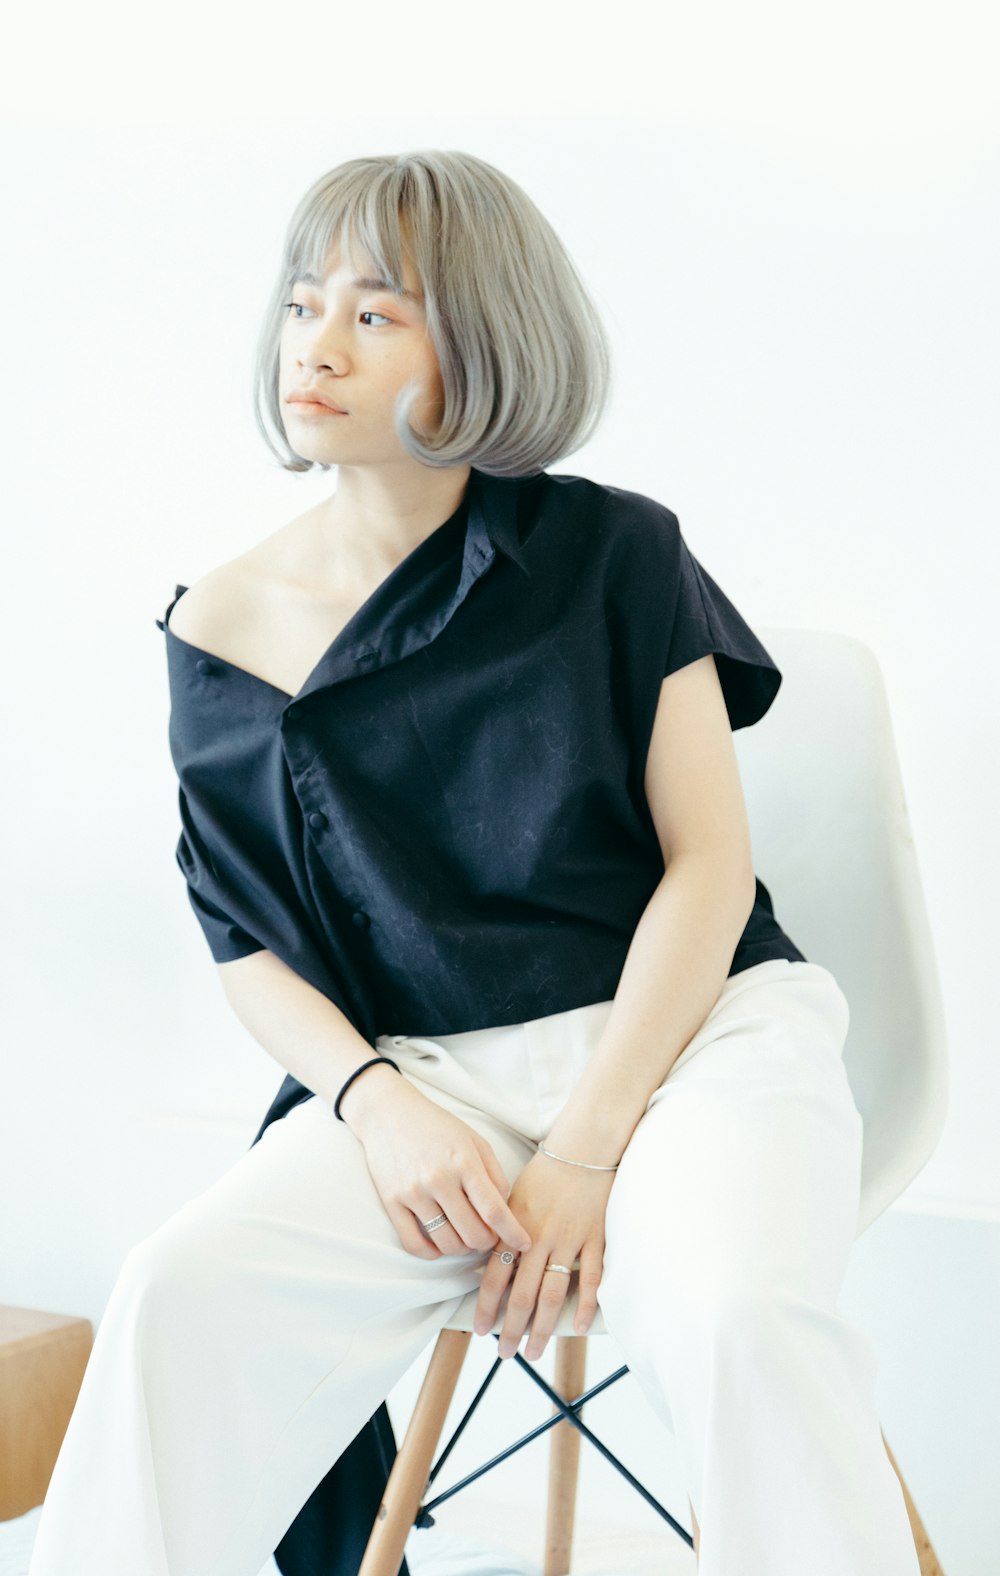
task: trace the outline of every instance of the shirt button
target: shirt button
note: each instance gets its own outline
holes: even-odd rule
[[[352,921],[358,928],[367,929],[370,923],[369,917],[363,910],[355,910],[352,915]]]
[[[327,816],[321,812],[317,811],[309,814],[308,818],[309,824],[315,828],[321,829],[327,826]]]
[[[197,671],[203,674],[212,674],[215,670],[215,664],[203,657],[198,659],[196,666]]]

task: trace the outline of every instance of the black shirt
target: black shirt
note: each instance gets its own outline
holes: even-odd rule
[[[636,926],[665,868],[642,780],[663,677],[714,652],[732,729],[756,723],[774,700],[782,677],[762,644],[684,542],[675,513],[644,495],[568,474],[497,478],[473,468],[460,506],[391,571],[336,637],[295,696],[173,634],[167,621],[182,584],[158,626],[165,632],[171,701],[169,741],[178,777],[182,830],[175,854],[213,957],[222,963],[266,947],[335,1003],[373,1047],[380,1033],[443,1034],[520,1022],[613,997]],[[774,917],[770,896],[758,876],[755,906],[734,954],[730,975],[768,958],[805,959]],[[288,1074],[257,1132],[313,1093]]]

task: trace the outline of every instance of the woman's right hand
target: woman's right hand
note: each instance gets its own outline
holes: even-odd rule
[[[486,1139],[458,1117],[439,1106],[396,1073],[391,1081],[379,1071],[375,1076],[384,1080],[376,1100],[367,1099],[349,1110],[348,1101],[355,1088],[348,1091],[341,1110],[364,1148],[369,1171],[403,1247],[415,1256],[428,1259],[454,1254],[478,1253],[494,1247],[498,1240],[518,1252],[531,1248],[530,1237],[505,1203],[511,1186],[493,1148]],[[428,1235],[420,1225],[443,1212],[448,1221]]]

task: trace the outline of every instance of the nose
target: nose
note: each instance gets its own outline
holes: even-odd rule
[[[299,342],[299,360],[302,367],[327,369],[335,373],[342,373],[349,368],[349,357],[341,341],[347,330],[339,327],[330,318],[324,323],[318,318],[310,325],[312,332],[305,336],[305,343]]]
[[[318,347],[315,351],[303,351],[299,357],[299,365],[305,369],[312,370],[328,371],[335,375],[342,375],[348,370],[347,356],[327,346]]]

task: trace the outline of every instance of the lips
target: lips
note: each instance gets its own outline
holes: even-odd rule
[[[334,402],[317,391],[301,390],[294,392],[288,396],[287,403],[307,403],[319,405],[341,414],[348,414],[345,410]]]

